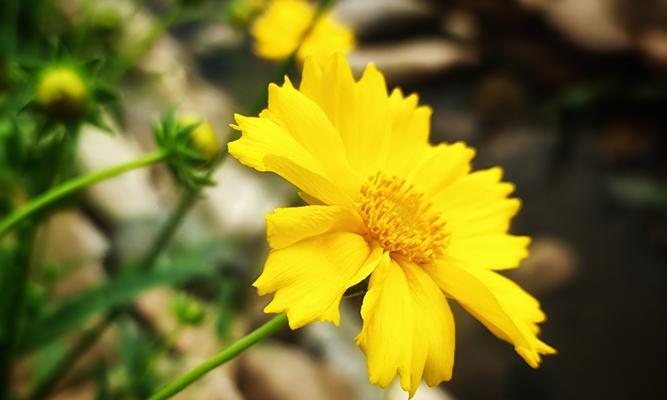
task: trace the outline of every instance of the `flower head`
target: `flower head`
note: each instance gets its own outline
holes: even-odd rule
[[[517,267],[528,252],[529,237],[508,234],[509,223],[520,207],[520,200],[508,197],[515,187],[503,181],[500,167],[472,172],[470,163],[475,151],[462,143],[431,145],[429,139],[431,108],[418,105],[417,95],[404,96],[398,88],[388,94],[383,76],[372,64],[356,82],[344,57],[336,55],[326,58],[309,58],[305,61],[302,82],[297,90],[288,79],[282,86],[269,85],[269,106],[256,117],[236,116],[236,129],[242,130],[242,138],[229,144],[230,154],[259,171],[273,171],[298,187],[309,206],[278,209],[267,217],[267,234],[271,249],[262,274],[254,284],[260,295],[274,293],[273,299],[264,311],[271,313],[285,312],[293,330],[313,321],[339,322],[339,304],[347,289],[369,279],[361,310],[364,325],[356,341],[367,357],[370,381],[386,388],[398,373],[402,388],[413,395],[423,379],[431,386],[451,378],[454,358],[454,323],[448,299],[457,301],[497,336],[513,345],[518,354],[532,367],[538,367],[542,355],[556,352],[537,337],[538,323],[546,320],[537,300],[496,271]]]
[[[354,34],[329,14],[322,15],[316,22],[313,27],[309,29],[316,14],[315,10],[307,0],[272,0],[263,14],[259,16],[252,26],[251,32],[255,39],[255,52],[261,56],[270,59],[282,59],[288,56],[298,47],[298,59],[303,61],[308,55],[326,55],[336,52],[348,52],[355,46]]]
[[[49,115],[54,118],[64,120],[71,120],[80,118],[86,113],[89,95],[87,85],[81,74],[72,68],[59,66],[45,70],[38,81],[37,92],[37,100],[41,108]]]

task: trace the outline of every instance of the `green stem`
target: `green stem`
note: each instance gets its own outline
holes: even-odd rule
[[[34,199],[24,206],[16,210],[4,219],[0,221],[0,238],[7,233],[20,222],[56,202],[77,191],[101,181],[117,176],[125,172],[160,162],[166,159],[171,154],[167,151],[163,150],[158,150],[126,163],[103,170],[78,177],[68,181],[48,191],[42,195]]]
[[[285,326],[287,322],[287,318],[285,314],[280,314],[220,352],[210,358],[191,370],[177,378],[152,395],[148,400],[159,400],[168,399],[199,379],[212,370],[237,356],[247,349]]]
[[[36,232],[36,226],[29,226],[19,232],[19,246],[10,265],[4,265],[1,275],[6,281],[2,283],[2,309],[0,314],[2,318],[2,331],[0,335],[0,399],[4,400],[11,398],[10,391],[12,365],[16,350],[16,344],[19,339],[25,300],[31,260],[31,253]]]
[[[150,269],[155,262],[162,251],[167,245],[173,236],[183,220],[198,198],[200,193],[201,187],[194,189],[186,189],[182,195],[179,203],[177,207],[170,215],[167,221],[163,226],[149,249],[143,257],[140,263],[140,268],[146,270]]]

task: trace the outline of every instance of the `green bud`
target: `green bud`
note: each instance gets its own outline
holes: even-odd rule
[[[187,116],[178,120],[178,125],[185,127],[189,125],[197,125],[190,133],[190,137],[193,147],[210,161],[216,158],[220,152],[221,146],[220,142],[211,124],[210,123],[195,116]]]
[[[180,323],[184,325],[197,326],[203,322],[205,317],[205,310],[199,301],[185,293],[179,293],[172,299],[172,311]]]

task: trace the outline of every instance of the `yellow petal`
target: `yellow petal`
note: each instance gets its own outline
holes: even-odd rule
[[[319,105],[294,88],[288,78],[283,86],[269,85],[268,109],[259,114],[261,118],[268,118],[284,128],[300,145],[320,163],[326,175],[331,181],[343,187],[349,194],[357,195],[361,182],[360,178],[352,171],[347,161],[345,151],[341,137]]]
[[[417,187],[420,192],[426,195],[432,195],[438,193],[444,188],[468,174],[470,170],[470,162],[476,152],[461,142],[452,144],[440,144],[436,146],[431,146],[422,153],[419,158],[413,158],[412,163],[412,168],[408,178],[411,183]],[[415,165],[415,159],[419,161]]]
[[[330,180],[312,171],[297,164],[290,159],[283,157],[268,155],[263,159],[268,169],[274,171],[296,186],[308,195],[309,198],[314,199],[323,204],[340,205],[351,207],[354,203],[351,197],[338,186],[333,184]]]
[[[235,115],[237,123],[234,127],[242,132],[242,138],[228,144],[229,152],[241,162],[260,171],[271,171],[276,173],[292,183],[310,196],[328,204],[351,204],[352,200],[337,186],[332,183],[321,164],[279,124],[269,118],[252,118]]]
[[[294,163],[321,175],[325,174],[320,163],[283,128],[275,122],[267,118],[247,117],[236,114],[235,118],[236,124],[232,126],[243,134],[241,138],[228,144],[229,153],[246,165],[261,171],[268,171],[263,159],[269,154],[290,158]]]
[[[356,102],[352,106],[355,112],[349,116],[355,119],[355,125],[356,131],[348,132],[343,138],[351,165],[365,177],[371,176],[387,165],[390,142],[390,137],[387,133],[391,127],[391,117],[389,110],[388,98],[385,79],[381,72],[371,63],[366,68],[361,78],[357,84]]]
[[[384,77],[372,64],[368,66],[359,82],[355,82],[346,59],[340,53],[329,57],[319,58],[313,57],[306,59],[302,81],[300,87],[303,93],[318,104],[338,131],[344,144],[348,160],[353,169],[363,178],[374,174],[387,163],[390,141],[391,117],[387,92]]]
[[[491,234],[486,235],[467,237],[462,238],[457,236],[452,237],[446,248],[446,254],[453,258],[458,259],[465,260],[466,264],[472,267],[484,268],[497,270],[514,268],[518,266],[521,260],[528,256],[528,252],[527,248],[530,243],[530,238],[525,236],[517,236],[505,234]]]
[[[555,350],[537,338],[538,327],[535,323],[543,321],[545,317],[540,308],[539,302],[513,282],[492,271],[483,269],[466,267],[462,262],[450,258],[441,261],[437,264],[424,266],[425,271],[432,277],[448,296],[452,297],[481,322],[496,336],[514,345],[516,351],[531,367],[537,367],[541,359],[541,354],[554,354]]]
[[[420,384],[423,376],[429,385],[436,385],[451,378],[454,353],[454,324],[451,312],[443,294],[430,277],[414,264],[404,262],[400,265],[385,253],[382,259],[371,276],[368,291],[365,295],[361,311],[363,322],[362,330],[356,341],[367,356],[370,382],[386,388],[399,373],[401,385],[412,397]]]
[[[414,169],[416,160],[422,158],[424,153],[431,149],[428,139],[430,132],[430,120],[432,112],[430,107],[418,105],[418,96],[415,94],[405,97],[400,89],[396,88],[391,93],[388,104],[391,117],[391,128],[389,134],[388,162],[385,166],[385,172],[402,178],[406,177],[409,171]]]
[[[356,130],[356,115],[359,110],[355,110],[356,94],[355,82],[349,64],[343,55],[337,54],[328,57],[310,57],[304,62],[303,74],[299,89],[303,93],[319,105],[341,136],[346,137],[354,134]]]
[[[337,232],[350,232],[362,235],[366,230],[363,222],[356,211],[347,207],[333,206],[312,205],[310,206],[283,208],[276,209],[273,213],[267,215],[267,237],[271,248],[278,249],[289,246],[304,239],[326,233]]]
[[[506,198],[514,191],[514,185],[506,182],[501,182],[502,168],[497,167],[486,170],[477,171],[459,178],[445,187],[432,197],[433,205],[442,215],[443,219],[446,223],[446,229],[449,235],[463,237],[494,233],[506,233],[510,221],[520,207],[519,200]]]
[[[358,283],[371,273],[379,259],[379,252],[371,253],[371,248],[364,238],[353,233],[331,233],[309,238],[287,247],[271,251],[265,265],[263,272],[253,285],[257,288],[260,295],[275,292],[273,299],[264,311],[268,313],[286,312],[291,329],[295,329],[314,321],[329,321],[339,324],[339,303],[346,289]]]

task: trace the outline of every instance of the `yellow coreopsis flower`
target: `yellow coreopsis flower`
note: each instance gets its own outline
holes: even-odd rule
[[[337,21],[329,14],[322,15],[310,31],[306,33],[316,13],[312,5],[307,0],[272,0],[263,14],[257,18],[251,28],[251,32],[255,40],[255,50],[258,55],[271,59],[282,59],[288,56],[299,46],[297,58],[302,61],[308,56],[323,55],[328,55],[334,52],[348,52],[355,46],[355,39],[352,31]],[[303,34],[307,35],[301,43]]]
[[[363,327],[356,341],[367,357],[370,381],[386,388],[399,373],[401,386],[413,395],[423,379],[431,386],[451,378],[454,356],[454,323],[447,299],[456,300],[498,337],[512,344],[520,356],[533,367],[539,366],[542,354],[553,354],[555,350],[537,338],[538,323],[546,319],[536,299],[495,271],[513,268],[528,254],[529,237],[507,234],[510,221],[520,207],[520,200],[508,197],[515,187],[502,181],[501,168],[471,172],[470,162],[475,152],[462,143],[429,145],[431,108],[418,105],[417,95],[404,96],[398,88],[388,95],[383,75],[370,64],[359,81],[355,81],[345,57],[337,55],[323,59],[307,58],[299,90],[287,79],[283,86],[269,85],[269,106],[256,118],[237,115],[235,128],[242,132],[242,138],[229,144],[230,153],[245,164],[258,170],[275,172],[299,188],[308,206],[278,209],[267,217],[267,234],[271,249],[262,274],[254,284],[260,295],[275,293],[265,312],[287,314],[292,330],[314,321],[339,322],[339,303],[346,290],[370,277],[361,312]]]

